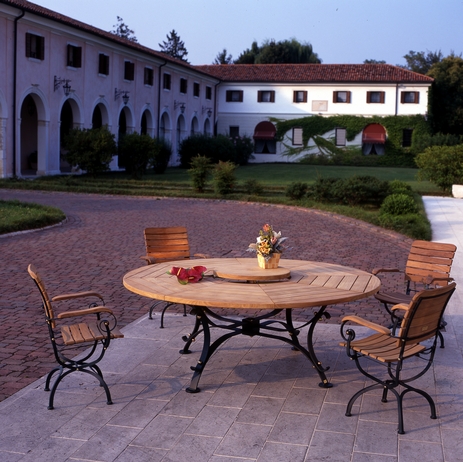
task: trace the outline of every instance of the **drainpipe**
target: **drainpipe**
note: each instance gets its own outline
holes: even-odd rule
[[[160,127],[160,116],[161,96],[161,68],[167,64],[167,61],[163,62],[165,63],[159,66],[158,73],[158,111],[157,129],[156,132],[156,138],[159,139]]]
[[[13,178],[16,178],[16,123],[17,125],[16,116],[16,99],[17,83],[16,85],[17,77],[17,24],[20,19],[25,15],[25,10],[21,10],[21,14],[15,18],[14,23],[14,37],[13,68],[13,108],[12,112],[13,126],[13,138],[12,142],[13,162]]]
[[[217,136],[217,132],[216,113],[218,104],[217,101],[217,90],[218,84],[219,86],[221,82],[217,82],[219,83],[215,84],[214,91],[214,111],[213,115],[214,127],[214,136]]]
[[[396,87],[396,95],[395,112],[395,116],[399,115],[398,114],[398,103],[399,99],[398,101],[399,95],[399,85],[397,82]]]

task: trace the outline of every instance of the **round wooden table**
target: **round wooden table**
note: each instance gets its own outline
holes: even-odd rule
[[[322,380],[321,387],[331,387],[324,373],[328,368],[323,367],[314,352],[312,338],[316,322],[323,316],[327,305],[354,301],[374,294],[380,289],[380,280],[374,275],[354,268],[319,262],[281,259],[278,269],[260,269],[255,258],[216,258],[207,259],[173,261],[150,265],[131,271],[124,276],[123,283],[128,290],[143,296],[171,303],[190,305],[196,320],[192,333],[186,337],[186,344],[182,352],[186,353],[191,343],[200,332],[204,333],[203,351],[197,365],[193,367],[194,373],[188,391],[197,393],[200,376],[209,358],[224,341],[235,335],[257,335],[284,341],[302,352],[311,362]],[[198,283],[183,285],[167,272],[173,267],[187,267],[204,265],[207,269],[206,276]],[[261,315],[237,320],[219,316],[220,308],[263,310]],[[295,328],[292,319],[292,309],[320,307],[309,322]],[[210,344],[210,327],[224,329],[228,332]],[[300,344],[298,338],[299,330],[308,325],[307,349]],[[276,320],[274,316],[286,309],[286,321]],[[281,332],[290,336],[276,335]]]

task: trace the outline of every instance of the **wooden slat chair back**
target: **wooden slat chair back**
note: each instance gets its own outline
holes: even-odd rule
[[[441,287],[448,284],[453,260],[456,250],[456,246],[452,244],[431,242],[419,240],[415,240],[412,245],[405,268],[405,280],[420,284],[433,284]]]
[[[359,371],[375,383],[360,390],[349,400],[346,411],[346,416],[351,416],[352,407],[357,398],[365,393],[377,388],[382,389],[382,402],[387,402],[387,395],[390,390],[395,395],[398,406],[398,434],[404,434],[403,413],[403,398],[405,394],[412,391],[418,393],[428,401],[431,411],[431,418],[437,418],[435,405],[433,400],[427,392],[411,386],[410,383],[422,376],[428,371],[432,364],[436,348],[441,321],[444,311],[456,287],[455,282],[443,287],[425,290],[416,294],[408,305],[402,304],[394,306],[392,310],[404,312],[403,319],[397,337],[385,327],[356,316],[347,316],[342,319],[341,333],[345,341],[340,344],[346,348],[347,355],[354,360]],[[351,322],[376,330],[377,333],[355,341],[355,330],[350,326]],[[370,369],[363,366],[363,358],[375,361],[386,366],[384,377],[376,376],[376,369]],[[420,357],[420,368],[413,362],[413,376],[402,377],[405,373],[404,362],[413,357]],[[395,389],[402,386],[400,393]]]
[[[453,280],[450,275],[452,265],[456,250],[456,246],[452,244],[431,242],[420,240],[415,240],[411,247],[404,271],[404,278],[406,285],[404,292],[390,292],[380,290],[375,296],[384,306],[391,318],[391,327],[396,328],[399,326],[402,320],[401,316],[391,310],[391,306],[402,303],[408,304],[411,300],[414,292],[430,288],[443,287],[447,285]],[[403,272],[398,268],[376,268],[371,272],[376,275],[382,273],[392,273]],[[441,347],[444,347],[444,339],[440,332]],[[441,327],[446,326],[443,321]]]
[[[43,280],[33,265],[28,265],[28,272],[39,290],[55,358],[58,365],[50,371],[46,378],[45,391],[50,391],[50,382],[55,373],[58,373],[50,392],[48,409],[54,409],[54,397],[59,383],[70,373],[78,371],[89,374],[97,379],[106,392],[107,404],[112,404],[111,394],[100,369],[97,364],[104,356],[112,339],[124,337],[117,327],[117,322],[112,310],[104,304],[104,299],[99,293],[91,291],[59,295],[50,299]],[[97,298],[98,303],[92,303],[84,309],[65,311],[56,314],[52,303],[68,300],[73,300],[89,297]],[[77,357],[78,352],[75,347],[80,347],[87,350]],[[77,319],[77,321],[71,323],[67,321]],[[68,357],[73,352],[73,358]]]
[[[190,258],[190,248],[188,239],[187,230],[185,227],[169,227],[165,228],[146,228],[144,231],[144,235],[146,251],[146,256],[152,259],[152,263],[156,263]]]
[[[180,260],[188,260],[191,258],[189,241],[186,227],[149,227],[144,230],[144,237],[146,252],[146,256],[140,257],[146,261],[148,265],[157,263]],[[164,317],[166,310],[174,304],[169,302],[157,301],[150,306],[149,313],[149,319],[153,319],[152,316],[154,310],[159,304],[164,304],[164,308],[162,309],[160,327],[164,328]],[[209,257],[205,254],[194,254],[193,257],[204,258]],[[186,305],[183,305],[184,316],[186,316]]]

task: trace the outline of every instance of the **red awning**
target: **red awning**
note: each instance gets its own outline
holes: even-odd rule
[[[383,126],[379,124],[371,124],[364,128],[362,139],[363,144],[384,144],[386,140],[386,132]]]
[[[274,139],[276,133],[276,129],[274,125],[270,122],[266,121],[262,122],[260,122],[255,128],[254,134],[253,137],[255,139],[265,139],[267,140]]]

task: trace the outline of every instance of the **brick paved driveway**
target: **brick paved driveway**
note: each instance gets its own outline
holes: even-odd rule
[[[128,271],[144,264],[139,258],[144,252],[142,230],[149,226],[187,226],[193,253],[206,252],[213,256],[250,256],[245,251],[249,243],[254,241],[262,224],[268,221],[289,238],[287,242],[292,248],[284,256],[288,258],[317,260],[355,267],[367,271],[377,266],[403,266],[411,244],[411,239],[355,220],[328,213],[290,207],[220,201],[112,196],[0,190],[0,199],[16,199],[54,206],[63,210],[68,218],[64,224],[44,230],[0,237],[0,273],[1,287],[0,310],[0,400],[4,399],[48,372],[52,364],[52,355],[38,293],[27,273],[27,265],[33,262],[42,275],[52,296],[64,292],[92,289],[102,292],[108,304],[114,306],[121,327],[147,313],[150,301],[129,292],[122,286],[122,277]],[[329,322],[337,322],[344,314],[361,312],[372,320],[387,323],[386,317],[374,298],[332,307],[329,311],[332,316]],[[296,317],[308,318],[312,310],[301,310]],[[160,327],[157,318],[153,323],[153,329]]]

